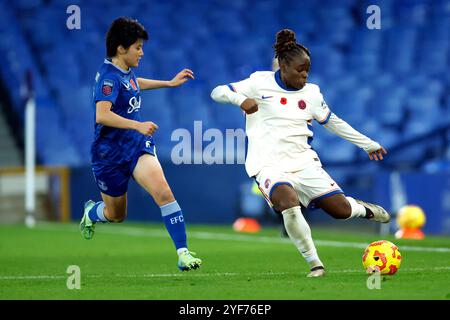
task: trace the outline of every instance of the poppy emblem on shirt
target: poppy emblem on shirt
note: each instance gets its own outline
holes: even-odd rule
[[[266,179],[264,185],[267,190],[269,186],[271,182],[271,180],[270,179]]]
[[[280,102],[282,105],[286,105],[287,103],[287,99],[284,97],[283,96],[280,100]]]
[[[133,79],[129,79],[131,80],[129,81],[132,87],[136,92],[137,88],[137,87]]]
[[[112,81],[108,80],[104,80],[102,86],[102,93],[106,96],[112,94],[113,85],[114,83]]]
[[[306,102],[304,100],[300,100],[299,102],[298,100],[298,107],[302,110],[304,110],[306,107]]]

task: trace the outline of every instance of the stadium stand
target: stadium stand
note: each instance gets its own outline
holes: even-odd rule
[[[155,136],[161,159],[170,157],[170,134],[175,128],[184,127],[192,132],[194,120],[203,120],[203,128],[235,128],[244,126],[244,120],[239,110],[214,103],[208,96],[214,86],[245,78],[253,71],[270,69],[273,55],[272,48],[275,32],[286,26],[297,32],[299,41],[312,51],[311,81],[320,85],[326,100],[336,114],[389,149],[405,142],[412,143],[413,147],[403,151],[401,158],[417,160],[425,171],[450,170],[450,148],[448,130],[440,131],[439,136],[446,141],[439,152],[441,160],[431,159],[427,143],[416,143],[414,138],[450,125],[450,41],[450,2],[442,0],[368,1],[347,0],[318,2],[314,1],[243,1],[134,1],[129,3],[112,1],[76,1],[82,11],[81,30],[67,30],[65,22],[68,16],[66,9],[73,1],[17,0],[9,3],[0,2],[0,53],[7,61],[0,71],[3,84],[7,87],[15,112],[23,118],[23,97],[20,90],[26,70],[33,72],[37,105],[37,138],[39,161],[43,164],[85,165],[90,162],[89,152],[94,118],[91,94],[94,76],[105,55],[104,36],[111,21],[117,17],[113,12],[137,18],[149,30],[150,40],[144,48],[145,56],[136,74],[154,78],[169,79],[186,66],[196,72],[196,80],[177,90],[161,90],[143,94],[142,116],[159,124],[160,130]],[[318,128],[313,145],[325,163],[350,162],[365,156],[352,145]],[[366,26],[366,8],[371,4],[379,4],[382,14],[381,30],[369,30]]]
[[[0,113],[0,167],[17,166],[21,165],[22,161],[20,151],[10,130],[4,115]],[[2,109],[0,104],[0,110]]]

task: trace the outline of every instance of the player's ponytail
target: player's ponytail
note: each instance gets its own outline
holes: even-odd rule
[[[279,63],[283,62],[290,62],[295,55],[302,54],[306,54],[310,57],[310,52],[307,48],[300,44],[296,43],[296,36],[295,32],[289,29],[284,29],[279,31],[276,35],[276,42],[273,46],[275,50],[275,58],[278,58]]]

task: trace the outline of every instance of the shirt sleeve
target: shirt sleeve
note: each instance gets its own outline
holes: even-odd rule
[[[249,78],[242,80],[241,81],[228,84],[228,86],[231,90],[235,92],[243,95],[247,97],[248,98],[255,98],[255,83],[256,79],[254,74],[252,74]]]
[[[211,93],[211,98],[217,102],[222,103],[228,103],[239,106],[248,98],[244,95],[231,90],[230,86],[222,85],[221,86],[217,86]]]
[[[372,140],[359,132],[352,127],[346,122],[338,117],[333,113],[327,122],[324,127],[331,132],[351,142],[359,147],[363,149],[368,153],[370,153],[381,149],[381,145],[377,142]]]
[[[212,91],[211,96],[216,102],[223,103],[230,103],[239,106],[248,98],[255,98],[256,94],[255,95],[256,89],[257,73],[253,73],[249,78],[236,82],[225,85],[218,86]]]
[[[312,111],[312,115],[315,120],[322,125],[325,125],[329,120],[331,115],[331,111],[328,106],[324,99],[322,94],[319,89],[319,91],[317,97],[317,99],[313,105]]]
[[[116,77],[112,75],[106,75],[100,79],[95,83],[94,100],[95,102],[100,101],[109,101],[115,104],[118,95],[120,90],[120,83]]]

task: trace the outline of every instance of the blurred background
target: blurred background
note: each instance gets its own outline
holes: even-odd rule
[[[363,151],[348,142],[330,134],[316,122],[312,145],[321,158],[325,168],[348,195],[382,205],[393,213],[406,204],[419,205],[425,212],[427,219],[424,232],[450,235],[450,1],[441,0],[371,1],[360,0],[318,1],[230,0],[192,1],[170,0],[97,1],[0,0],[0,55],[5,60],[0,71],[0,223],[22,222],[25,217],[25,109],[28,99],[27,80],[32,83],[36,113],[36,201],[34,213],[39,220],[76,221],[82,216],[83,201],[101,199],[90,169],[90,146],[93,137],[94,111],[91,99],[95,75],[105,56],[105,35],[110,24],[116,17],[127,16],[138,19],[148,30],[150,38],[144,47],[145,56],[135,71],[137,76],[168,80],[184,67],[194,70],[196,79],[177,89],[163,89],[142,93],[142,118],[154,121],[160,128],[155,135],[159,157],[169,182],[190,223],[232,223],[237,217],[253,217],[263,224],[278,224],[278,220],[255,190],[242,165],[174,165],[171,160],[171,151],[178,141],[171,141],[172,131],[185,127],[194,137],[194,120],[202,120],[202,129],[216,128],[222,131],[245,127],[244,117],[237,107],[216,104],[209,96],[215,86],[244,79],[254,71],[271,69],[276,31],[288,27],[297,33],[297,40],[311,50],[312,64],[309,81],[318,84],[330,108],[355,128],[383,145],[390,152],[383,162],[371,162]],[[129,187],[129,220],[160,221],[159,208],[132,180]],[[379,232],[377,225],[363,221],[335,221],[319,210],[306,213],[311,224],[363,228],[369,232]],[[381,29],[368,30],[366,22],[372,13],[365,12],[370,4],[380,6]],[[65,12],[70,4],[80,7],[80,29],[68,30],[66,23],[72,12]],[[396,227],[394,220],[388,231],[393,232]]]

